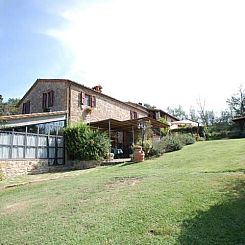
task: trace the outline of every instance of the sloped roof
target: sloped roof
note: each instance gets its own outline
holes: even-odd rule
[[[164,114],[165,114],[170,117],[176,120],[177,121],[178,121],[180,120],[176,117],[166,112],[161,109],[155,108],[148,108],[140,104],[135,103],[128,101],[130,102],[125,102],[128,104],[137,108],[141,108],[148,111],[161,112]]]
[[[141,111],[146,113],[147,111],[146,112],[145,108],[136,108],[136,107],[125,102],[124,102],[112,97],[105,94],[97,91],[84,85],[68,79],[37,79],[35,82],[25,94],[18,103],[17,106],[19,106],[23,101],[26,97],[37,84],[37,83],[42,82],[63,82],[72,84],[75,86],[82,88],[84,88],[93,92],[94,93],[107,98],[111,100],[117,101],[116,102],[130,107],[133,109],[137,109]]]
[[[245,121],[245,116],[241,117],[240,117],[232,119],[232,121],[236,122],[241,121]]]

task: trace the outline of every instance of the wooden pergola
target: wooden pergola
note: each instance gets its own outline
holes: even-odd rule
[[[141,130],[141,126],[143,125],[150,124],[152,128],[158,129],[162,128],[166,128],[170,126],[169,125],[164,123],[162,123],[152,118],[148,117],[142,117],[144,118],[140,118],[122,121],[117,120],[113,119],[108,119],[100,121],[92,122],[89,123],[90,127],[93,128],[99,129],[99,130],[108,132],[108,134],[110,141],[112,141],[111,136],[111,132],[114,131],[119,131],[128,133],[132,133],[132,141],[134,144],[135,138],[135,131],[137,131]]]

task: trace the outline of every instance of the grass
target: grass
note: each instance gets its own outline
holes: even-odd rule
[[[0,244],[245,244],[245,201],[244,197],[245,177],[245,139],[231,140],[201,142],[185,147],[180,151],[166,154],[159,158],[135,164],[124,164],[87,170],[53,174],[46,174],[35,176],[26,176],[0,182]],[[11,188],[3,188],[14,183],[25,184],[20,186]]]

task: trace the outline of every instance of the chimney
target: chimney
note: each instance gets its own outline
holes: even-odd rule
[[[100,93],[102,93],[102,86],[101,85],[97,85],[92,88],[92,89]]]

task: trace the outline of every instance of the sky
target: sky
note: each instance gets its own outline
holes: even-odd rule
[[[245,0],[177,0],[173,1],[163,0],[0,0],[0,93],[5,99],[15,97],[21,98],[37,78],[63,78],[72,80],[90,87],[100,84],[103,88],[103,93],[124,101],[148,103],[164,110],[168,107],[175,108],[180,105],[188,112],[190,108],[197,108],[197,99],[206,103],[206,109],[218,112],[227,108],[226,99],[238,91],[240,85],[245,87]]]

